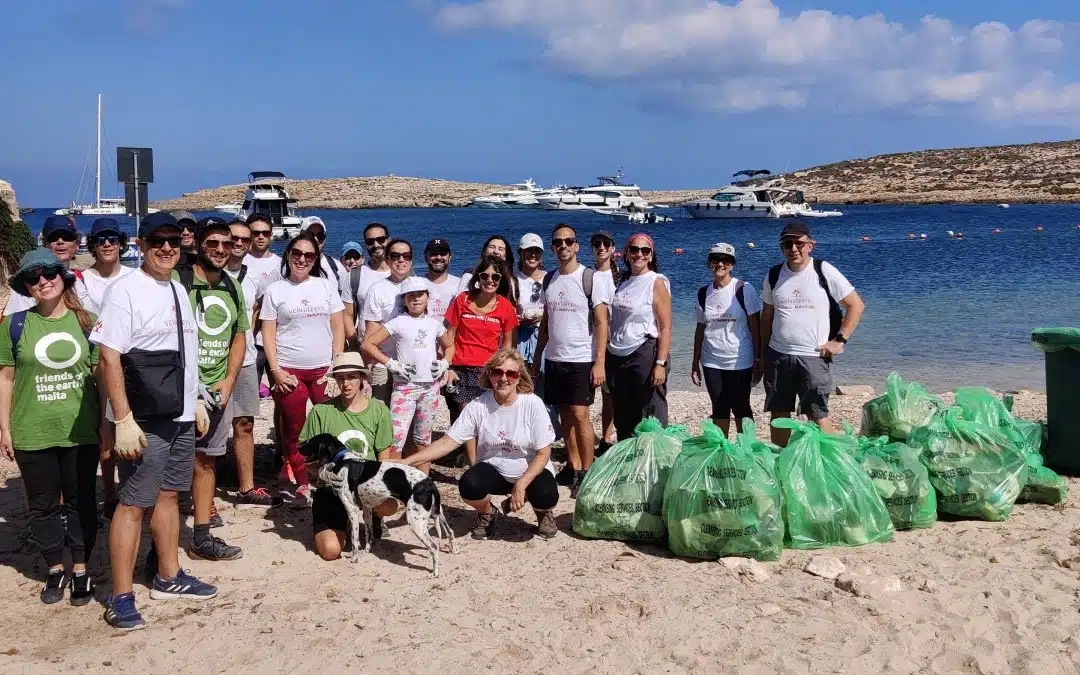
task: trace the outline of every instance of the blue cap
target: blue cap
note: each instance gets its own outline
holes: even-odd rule
[[[45,239],[52,233],[58,231],[64,231],[75,232],[76,228],[73,222],[66,216],[60,216],[54,215],[46,218],[42,228],[42,235]]]
[[[212,231],[222,231],[226,233],[231,232],[228,222],[222,218],[214,216],[210,216],[200,220],[196,223],[195,232],[196,239],[200,241],[208,234]]]
[[[341,253],[338,255],[343,256],[350,251],[354,251],[361,254],[363,257],[363,250],[361,246],[358,242],[352,241],[348,241],[342,246]]]
[[[166,227],[175,229],[179,231],[181,229],[175,217],[168,213],[164,212],[159,212],[150,214],[141,219],[138,234],[139,238],[144,238],[160,228]]]
[[[94,237],[101,233],[108,232],[119,234],[124,234],[118,223],[114,218],[108,217],[97,218],[92,224],[90,231],[90,237]]]

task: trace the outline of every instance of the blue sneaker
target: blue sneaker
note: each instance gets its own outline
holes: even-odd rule
[[[120,595],[110,596],[104,616],[104,620],[111,626],[121,631],[130,631],[145,628],[145,622],[135,606],[134,594],[130,592]]]
[[[185,599],[204,600],[214,598],[217,594],[217,587],[202,582],[181,569],[175,578],[171,580],[167,580],[156,574],[150,590],[150,598],[157,600]]]

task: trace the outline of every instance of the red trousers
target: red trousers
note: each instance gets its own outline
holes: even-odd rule
[[[291,392],[282,394],[275,387],[273,394],[282,425],[276,430],[281,440],[285,460],[290,466],[300,486],[310,484],[304,457],[298,450],[298,439],[306,419],[308,399],[315,404],[323,403],[330,399],[325,392],[325,384],[315,383],[327,374],[328,368],[302,369],[283,367],[281,368],[297,378],[297,385]]]

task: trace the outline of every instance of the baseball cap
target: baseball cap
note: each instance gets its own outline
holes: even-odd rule
[[[358,373],[370,378],[370,370],[365,367],[362,357],[359,353],[349,351],[340,353],[333,357],[331,368],[331,374],[334,376],[345,373]]]
[[[97,218],[92,224],[89,235],[93,237],[105,232],[111,232],[117,234],[123,234],[119,224],[114,218],[108,217]]]
[[[713,255],[726,255],[734,259],[736,258],[735,248],[731,245],[727,243],[714,243],[709,251],[710,256]]]
[[[532,233],[526,233],[520,240],[519,249],[523,250],[533,248],[538,248],[542,250],[545,248],[543,240],[538,234]]]
[[[342,247],[341,251],[339,255],[342,256],[351,251],[361,254],[363,257],[363,250],[360,244],[354,241],[347,241]]]
[[[424,251],[426,253],[432,249],[441,248],[445,248],[448,252],[452,250],[451,249],[448,241],[444,239],[440,238],[436,238],[429,241],[426,245]]]
[[[324,233],[328,233],[328,229],[324,221],[319,216],[307,216],[302,219],[300,227],[300,231],[306,231],[314,225],[320,225],[322,228]]]
[[[186,220],[191,222],[193,226],[197,224],[197,220],[191,212],[180,210],[169,212],[175,220],[179,224]]]
[[[614,242],[614,239],[612,235],[609,231],[598,231],[590,236],[590,245],[597,241],[601,239],[609,241]]]
[[[430,292],[430,285],[426,279],[422,277],[413,276],[407,278],[400,284],[398,292],[401,295],[414,292]]]
[[[212,231],[220,231],[226,233],[231,233],[228,222],[222,218],[214,216],[210,216],[197,221],[195,230],[196,238],[200,241]]]
[[[811,235],[810,229],[806,223],[801,221],[792,221],[784,227],[780,234],[780,239],[783,239],[787,237],[796,237],[805,236],[809,238]]]
[[[46,218],[42,228],[42,234],[43,238],[47,238],[52,232],[63,231],[76,232],[76,227],[67,216],[60,216],[54,215]]]
[[[180,230],[181,228],[175,216],[166,212],[159,212],[148,215],[141,219],[138,231],[138,237],[143,238],[149,235],[159,228],[170,228]]]

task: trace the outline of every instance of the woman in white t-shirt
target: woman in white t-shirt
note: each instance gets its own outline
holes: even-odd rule
[[[365,334],[363,352],[368,361],[384,365],[394,376],[393,391],[389,400],[393,430],[393,457],[401,457],[411,427],[412,446],[410,454],[423,450],[430,444],[438,403],[439,393],[450,365],[441,355],[442,347],[439,338],[446,332],[443,322],[428,315],[429,281],[422,277],[407,277],[399,286],[399,303],[401,311]],[[379,348],[388,341],[393,358]],[[426,464],[419,467],[426,473],[430,467]]]
[[[460,497],[479,513],[471,531],[474,539],[488,539],[493,535],[496,512],[490,500],[491,495],[510,495],[500,506],[505,513],[516,512],[528,502],[536,513],[539,536],[552,539],[557,532],[552,512],[559,498],[554,469],[550,461],[550,447],[556,436],[543,401],[534,394],[530,373],[520,353],[511,348],[498,351],[485,364],[481,377],[481,386],[490,390],[467,405],[447,434],[429,446],[427,450],[408,458],[405,463],[415,466],[442,458],[469,440],[476,440],[476,450],[469,459],[471,466],[459,479]]]
[[[590,244],[593,252],[595,264],[594,286],[598,283],[604,283],[610,290],[609,297],[613,294],[621,279],[620,271],[615,263],[615,244],[611,233],[607,231],[600,231],[593,234],[590,239]],[[610,388],[610,383],[606,382],[601,386],[602,402],[601,416],[602,426],[602,433],[601,442],[596,451],[596,456],[600,456],[617,441],[614,420],[614,396]]]
[[[545,274],[543,267],[544,242],[538,234],[528,233],[521,238],[519,248],[519,261],[515,276],[519,294],[518,301],[518,349],[529,366],[533,365],[536,357],[535,352],[540,324],[544,311],[544,304],[542,295]]]
[[[333,357],[344,350],[343,304],[335,284],[321,276],[318,242],[310,232],[302,232],[289,242],[283,257],[282,279],[271,284],[265,292],[260,317],[266,357],[274,381],[273,394],[281,421],[279,432],[286,461],[298,483],[294,507],[310,506],[310,483],[304,458],[298,449],[298,438],[307,416],[307,402],[322,403],[338,394],[336,384],[327,373]]]
[[[631,236],[625,247],[626,275],[615,292],[611,305],[611,318],[606,373],[614,396],[614,417],[617,436],[620,441],[632,437],[634,429],[645,417],[655,417],[665,426],[668,422],[668,408],[666,398],[671,332],[671,297],[668,279],[658,272],[653,241],[649,235],[640,233]]]
[[[727,435],[732,415],[736,420],[736,433],[741,419],[754,417],[750,402],[750,391],[763,374],[759,340],[759,321],[762,304],[755,287],[736,278],[731,274],[736,263],[735,248],[728,243],[717,243],[710,248],[707,264],[713,275],[712,283],[699,289],[696,307],[697,326],[695,336],[691,377],[695,385],[700,386],[703,378],[712,403],[712,420]]]

